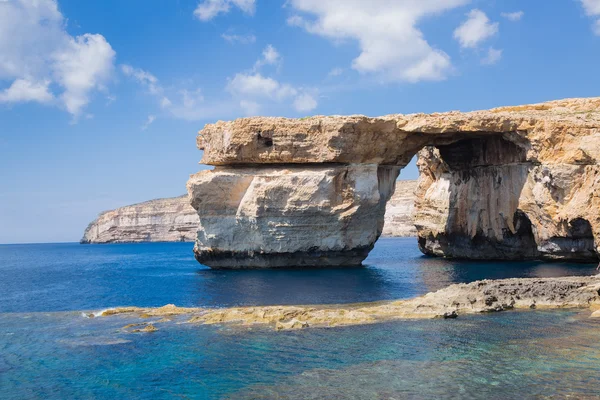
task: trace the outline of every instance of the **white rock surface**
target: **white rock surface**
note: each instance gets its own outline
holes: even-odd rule
[[[214,268],[278,267],[343,265],[347,266],[360,265],[381,233],[384,222],[385,204],[392,194],[399,169],[395,167],[379,167],[374,164],[356,164],[352,165],[312,165],[271,168],[235,167],[220,167],[193,175],[188,182],[188,193],[200,218],[197,240],[194,250],[198,261]]]
[[[180,241],[193,242],[196,238],[196,234],[199,224],[199,218],[196,211],[190,206],[188,195],[172,198],[151,200],[140,204],[122,207],[117,209],[101,213],[87,228],[81,241],[87,243],[141,242],[139,241],[161,242]],[[414,191],[417,185],[417,180],[406,180],[396,182],[396,190],[386,207],[383,236],[416,236],[416,230],[413,223],[412,216],[414,200]]]
[[[102,243],[141,242],[151,241],[158,242],[191,241],[195,240],[199,220],[196,211],[190,206],[187,196],[182,196],[174,198],[157,199],[112,210],[101,213],[96,220],[90,223],[84,233],[81,243]]]

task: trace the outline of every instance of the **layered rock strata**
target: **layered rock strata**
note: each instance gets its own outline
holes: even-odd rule
[[[169,322],[171,317],[184,316],[189,323],[202,324],[265,325],[284,330],[312,327],[325,327],[366,324],[402,319],[431,318],[454,318],[460,315],[520,309],[590,308],[592,317],[597,317],[600,309],[600,275],[592,276],[550,278],[517,278],[497,280],[485,280],[464,284],[457,284],[413,299],[371,303],[336,305],[293,306],[266,306],[219,308],[185,308],[169,305],[157,308],[121,307],[89,315],[107,316],[121,314],[132,314],[144,318],[161,317],[157,322]],[[126,329],[137,324],[125,326]]]
[[[385,206],[394,190],[399,168],[366,164],[339,165],[288,165],[276,167],[220,167],[198,173],[190,178],[188,186],[192,206],[198,211],[200,222],[194,252],[199,263],[218,268],[275,267],[298,266],[304,267],[325,266],[357,266],[367,256],[383,229]]]
[[[181,196],[175,198],[157,199],[112,210],[101,213],[98,218],[89,224],[84,233],[81,243],[116,243],[153,241],[158,242],[191,241],[195,240],[198,226],[198,214],[190,205],[187,196]]]
[[[152,200],[138,204],[119,208],[101,213],[94,221],[90,223],[84,233],[81,243],[111,243],[134,242],[167,242],[180,241],[191,242],[195,240],[199,222],[197,211],[190,204],[188,196],[178,196],[180,197]],[[416,237],[416,231],[412,216],[414,205],[414,192],[417,186],[417,180],[402,180],[396,182],[396,190],[387,205],[384,220],[383,236]]]
[[[387,204],[384,219],[384,227],[382,232],[382,236],[391,237],[416,237],[417,233],[413,218],[415,199],[415,192],[417,188],[417,181],[413,180],[406,180],[404,181],[397,181],[394,193]]]
[[[213,172],[203,172],[191,177],[187,187],[194,207],[198,210],[200,221],[195,253],[199,261],[213,267],[354,265],[364,258],[381,232],[383,211],[397,173],[418,151],[421,178],[417,192],[416,219],[420,247],[424,253],[441,256],[486,259],[567,259],[583,261],[596,260],[600,241],[600,111],[600,98],[564,100],[525,106],[498,108],[486,111],[399,115],[372,118],[361,116],[318,116],[302,119],[268,118],[248,118],[208,125],[198,135],[198,147],[204,150],[203,163],[218,166]]]

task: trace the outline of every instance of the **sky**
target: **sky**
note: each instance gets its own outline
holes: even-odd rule
[[[0,243],[79,241],[87,224],[101,211],[150,199],[183,195],[188,176],[207,166],[198,165],[202,154],[195,146],[196,133],[207,123],[255,115],[302,117],[312,115],[351,114],[377,115],[458,110],[465,111],[575,97],[600,96],[600,0],[280,0],[180,0],[151,2],[138,0],[0,0]],[[413,163],[403,170],[401,179],[414,179],[419,175]]]

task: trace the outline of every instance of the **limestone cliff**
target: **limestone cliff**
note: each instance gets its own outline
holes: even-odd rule
[[[82,243],[140,242],[144,241],[157,242],[186,241],[194,242],[199,223],[198,214],[190,204],[188,196],[179,197],[153,200],[101,213],[97,219],[90,223],[81,240]],[[417,180],[396,181],[396,189],[386,208],[383,236],[411,236],[416,237],[416,231],[412,218],[414,199],[414,192],[417,186]]]
[[[425,253],[439,256],[490,259],[520,259],[527,258],[596,260],[600,238],[600,98],[564,100],[532,105],[498,108],[486,111],[402,115],[398,114],[375,118],[360,116],[318,116],[300,119],[254,117],[207,125],[198,135],[198,147],[204,150],[203,162],[218,167],[192,176],[188,184],[188,193],[200,219],[195,251],[198,260],[214,267],[354,265],[364,258],[382,232],[385,202],[390,198],[398,172],[420,150],[421,180],[417,191],[416,218],[420,247]]]
[[[174,198],[158,199],[132,205],[101,213],[96,220],[89,224],[80,243],[105,243],[159,241],[191,241],[195,239],[198,226],[198,217],[196,212],[190,205],[186,195]]]
[[[416,237],[417,233],[413,216],[414,212],[415,194],[417,187],[417,180],[406,180],[404,181],[397,181],[394,193],[388,202],[386,208],[382,236],[393,237]]]

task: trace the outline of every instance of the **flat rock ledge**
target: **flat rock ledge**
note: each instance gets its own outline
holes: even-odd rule
[[[455,284],[443,289],[413,299],[393,301],[336,305],[300,306],[269,306],[218,308],[182,308],[171,304],[157,308],[122,307],[105,310],[97,314],[103,317],[122,314],[136,315],[142,318],[161,317],[159,321],[152,321],[153,326],[160,323],[171,322],[173,317],[182,316],[187,318],[186,322],[194,324],[228,324],[236,326],[250,326],[259,325],[272,327],[277,330],[301,329],[311,327],[331,327],[367,324],[404,319],[455,318],[461,315],[519,309],[589,308],[593,312],[592,316],[600,318],[600,275],[552,278],[516,278],[497,280],[483,280],[465,284]]]

